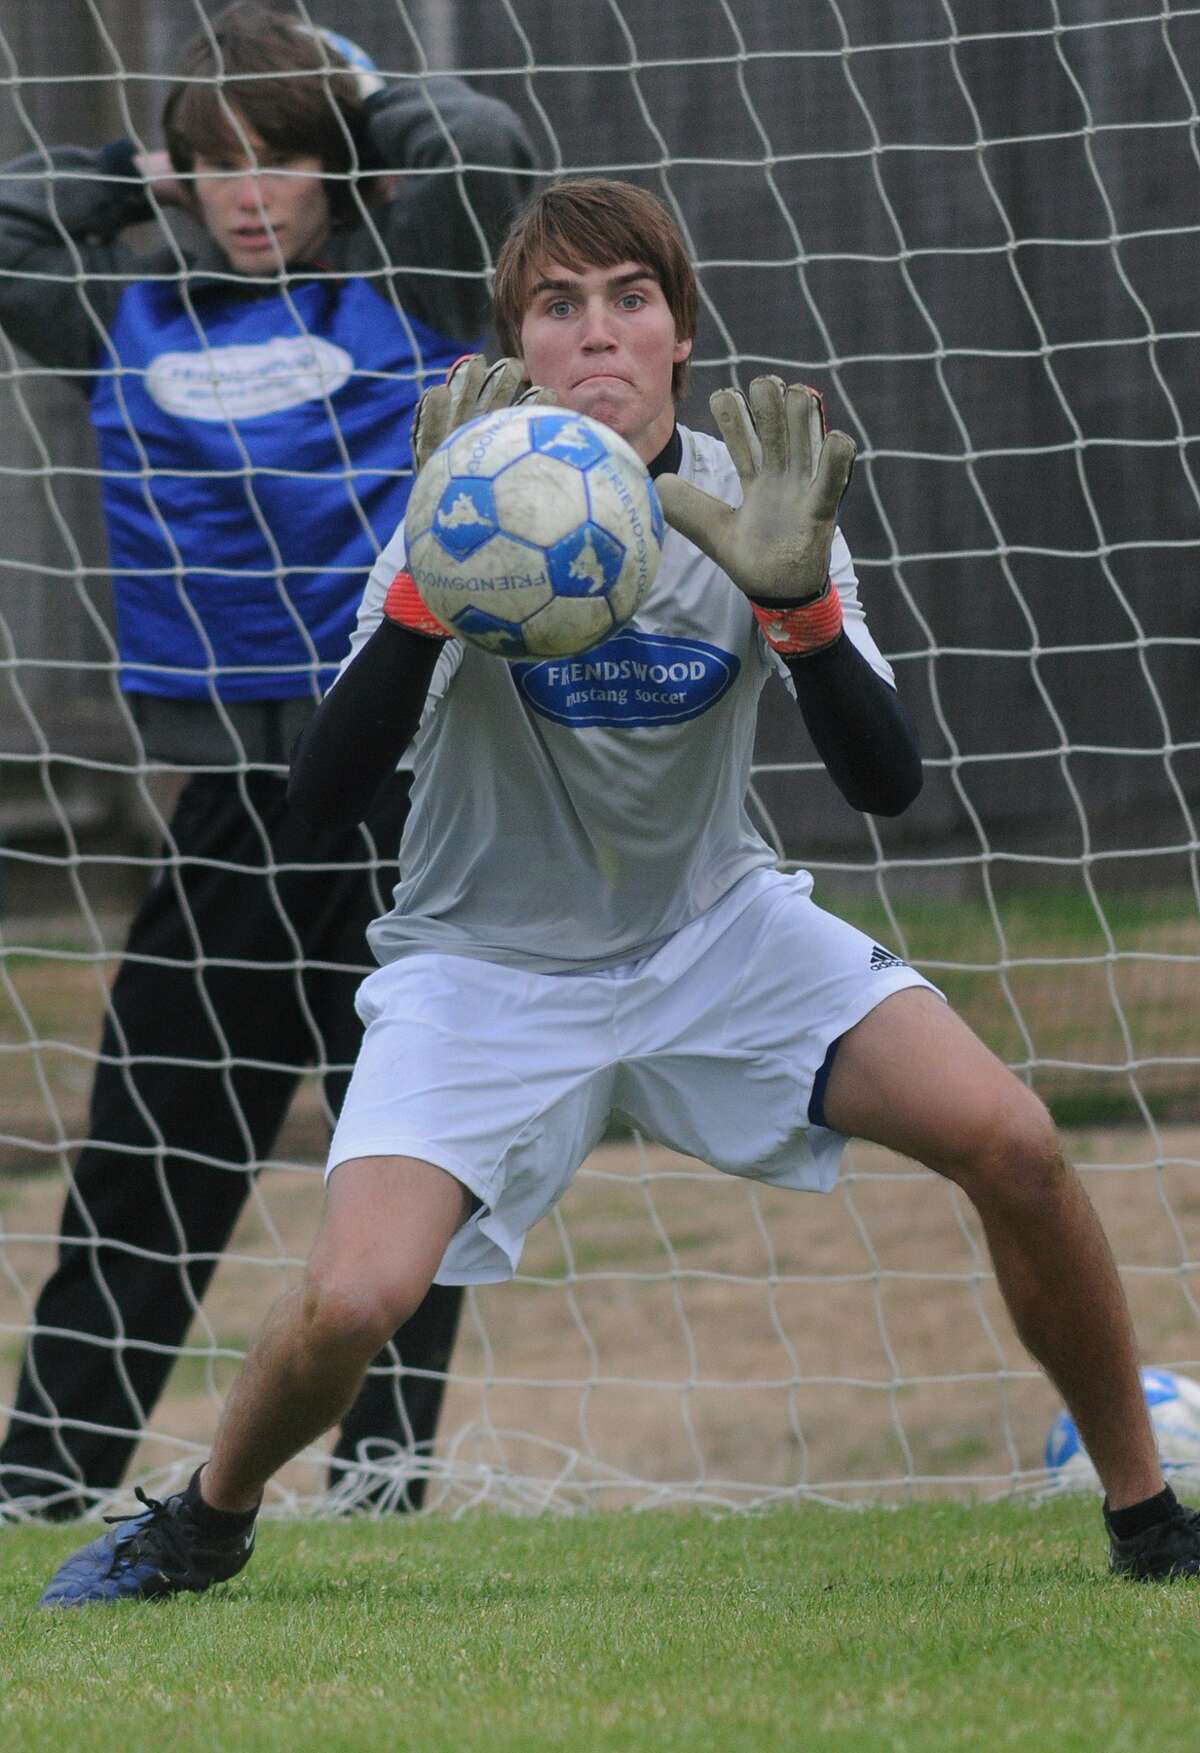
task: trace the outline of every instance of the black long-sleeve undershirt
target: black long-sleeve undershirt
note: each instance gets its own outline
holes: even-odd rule
[[[362,821],[417,729],[442,642],[411,632],[386,619],[375,630],[337,684],[324,699],[299,742],[293,760],[288,795],[292,808],[315,826],[328,830]],[[912,722],[894,689],[878,676],[843,632],[833,644],[815,653],[787,660],[803,718],[819,755],[848,804],[864,813],[894,817],[910,804],[921,789],[921,760]]]
[[[313,826],[325,830],[352,826],[363,820],[416,732],[443,641],[414,633],[385,617],[370,636],[338,682],[323,699],[298,742],[293,756],[287,794],[290,807]]]
[[[846,801],[860,813],[890,817],[900,815],[919,795],[923,781],[919,743],[910,716],[895,689],[877,674],[843,630],[832,644],[811,654],[784,659],[795,686],[800,711],[819,756]]]

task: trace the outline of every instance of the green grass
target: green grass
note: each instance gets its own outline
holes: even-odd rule
[[[895,893],[890,916],[877,894],[818,882],[813,896],[818,902],[918,964],[955,964],[982,971],[1032,958],[1105,958],[1114,949],[1125,956],[1161,950],[1194,958],[1200,954],[1200,919],[1194,894],[1185,887],[1148,890],[1145,894],[1116,891],[1100,896],[1101,917],[1081,885],[1049,890],[1023,886],[1002,888],[994,895],[994,909],[981,897],[941,897],[920,893]]]
[[[1200,1674],[1200,1589],[1122,1584],[1108,1578],[1095,1503],[1070,1499],[1042,1507],[929,1505],[853,1514],[812,1508],[717,1520],[693,1513],[517,1521],[482,1515],[456,1521],[267,1525],[251,1570],[223,1590],[155,1605],[42,1614],[30,1605],[51,1566],[79,1540],[77,1530],[11,1529],[2,1533],[3,1686],[0,1690],[0,1743],[8,1753],[32,1749],[317,1750],[421,1749],[423,1753],[568,1749],[584,1753],[761,1753],[767,1749],[1055,1749],[1057,1753],[1194,1748],[1197,1738],[1193,1689]]]

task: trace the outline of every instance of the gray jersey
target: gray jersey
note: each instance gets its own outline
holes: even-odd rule
[[[598,647],[575,658],[510,663],[453,640],[446,643],[410,755],[415,777],[394,908],[370,927],[369,944],[381,964],[421,950],[466,955],[541,972],[581,971],[640,958],[716,903],[749,871],[775,863],[775,854],[753,826],[746,808],[759,695],[769,675],[790,676],[760,634],[747,600],[717,566],[677,532],[668,530],[656,583],[632,622]],[[682,476],[731,505],[740,501],[740,484],[725,446],[682,427]],[[891,682],[891,671],[866,630],[850,555],[840,532],[835,535],[830,567],[843,602],[847,634],[879,674]],[[405,560],[402,528],[374,565],[346,664],[379,624],[386,589]]]

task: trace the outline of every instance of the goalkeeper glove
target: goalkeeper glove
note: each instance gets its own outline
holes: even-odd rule
[[[754,378],[747,397],[732,389],[717,390],[709,402],[742,484],[743,502],[735,509],[676,475],[661,475],[655,483],[665,517],[670,524],[711,558],[746,595],[769,643],[784,655],[799,655],[820,649],[836,640],[842,624],[841,604],[829,574],[829,558],[840,500],[848,485],[856,452],[853,441],[842,432],[826,433],[820,395],[803,384],[786,385],[775,375]]]
[[[548,401],[547,392],[526,383],[520,361],[504,357],[489,367],[484,355],[464,355],[450,369],[445,382],[425,390],[418,403],[411,432],[411,447],[415,473],[419,473],[434,452],[451,433],[474,418],[506,407]],[[401,570],[393,579],[384,602],[384,614],[391,620],[413,632],[429,637],[448,638],[451,634],[426,607],[409,572]]]
[[[444,383],[426,389],[418,403],[410,438],[415,472],[419,472],[432,454],[454,430],[477,417],[508,407],[549,402],[549,393],[527,382],[520,360],[504,357],[490,366],[482,354],[465,355],[452,365]]]

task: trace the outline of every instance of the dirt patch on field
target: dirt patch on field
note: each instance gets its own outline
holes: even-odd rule
[[[658,1149],[608,1145],[593,1155],[560,1208],[531,1238],[517,1283],[471,1292],[449,1387],[429,1501],[451,1509],[484,1498],[514,1507],[703,1499],[736,1503],[801,1492],[896,1499],[915,1491],[995,1492],[1035,1474],[1057,1401],[1011,1333],[969,1207],[948,1185],[873,1147],[851,1146],[838,1191],[825,1198],[764,1191]],[[312,1091],[295,1108],[275,1164],[265,1169],[138,1458],[137,1475],[160,1485],[202,1450],[238,1358],[275,1295],[296,1275],[319,1213],[322,1125]],[[1147,1361],[1200,1370],[1200,1129],[1177,1128],[1158,1137],[1135,1129],[1074,1135],[1069,1142],[1114,1241]],[[52,1261],[62,1178],[53,1173],[4,1180],[0,1205],[0,1402],[7,1403],[35,1294]],[[316,1456],[289,1469],[282,1488],[307,1498],[321,1488]]]

